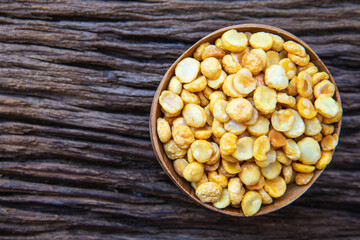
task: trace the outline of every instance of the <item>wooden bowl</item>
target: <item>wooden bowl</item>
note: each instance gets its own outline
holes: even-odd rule
[[[164,170],[175,184],[187,195],[199,204],[214,211],[233,216],[244,216],[241,210],[232,207],[228,207],[224,209],[220,209],[216,208],[211,204],[201,202],[196,196],[194,190],[189,182],[179,176],[175,171],[172,164],[172,161],[168,159],[163,149],[163,147],[157,136],[156,125],[156,121],[162,114],[158,100],[162,91],[166,89],[169,81],[174,74],[174,70],[177,64],[184,58],[192,56],[193,53],[199,45],[205,42],[213,42],[225,32],[231,29],[235,29],[240,32],[251,32],[253,33],[262,31],[276,34],[282,37],[285,41],[292,40],[301,44],[309,55],[312,62],[318,67],[319,71],[325,71],[329,76],[332,83],[336,85],[334,80],[327,68],[314,51],[303,41],[287,31],[271,26],[259,24],[243,24],[226,27],[218,30],[206,36],[193,45],[176,60],[168,70],[161,81],[154,96],[151,109],[150,118],[150,130],[152,145],[158,160]],[[319,177],[323,170],[316,170],[312,179],[307,185],[299,186],[293,183],[287,186],[287,190],[283,196],[274,200],[272,204],[268,205],[263,205],[256,215],[263,215],[277,210],[289,204],[298,198],[308,190],[318,177]],[[335,124],[335,133],[340,134],[341,120]],[[339,91],[336,86],[335,99],[341,103]]]

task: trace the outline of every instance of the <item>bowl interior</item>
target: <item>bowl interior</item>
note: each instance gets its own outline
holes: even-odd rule
[[[187,57],[191,56],[197,47],[204,42],[213,42],[225,32],[231,29],[235,29],[240,32],[251,32],[253,33],[263,31],[276,34],[282,37],[285,41],[292,40],[301,44],[309,55],[312,62],[318,67],[319,71],[324,71],[328,73],[330,80],[336,86],[335,81],[326,67],[316,54],[305,42],[288,32],[278,28],[266,25],[256,24],[243,24],[241,25],[235,25],[220,29],[204,37],[196,43],[180,56],[168,70],[161,81],[154,96],[151,109],[150,120],[150,131],[152,144],[157,158],[160,164],[164,170],[176,185],[196,202],[212,210],[226,214],[236,216],[244,216],[241,210],[232,207],[228,207],[224,209],[215,208],[212,204],[203,203],[195,196],[195,191],[191,186],[189,182],[177,175],[173,167],[172,162],[166,155],[163,149],[162,144],[157,137],[156,128],[156,119],[161,117],[162,113],[158,102],[159,96],[163,90],[165,90],[171,77],[174,75],[174,70],[178,62]],[[282,197],[275,199],[273,203],[269,205],[262,205],[261,209],[256,215],[263,215],[277,210],[289,204],[301,196],[316,180],[322,172],[324,170],[316,170],[313,178],[307,185],[299,186],[293,183],[294,184],[287,185],[287,189],[285,193]],[[335,133],[340,134],[341,120],[335,124]],[[339,91],[336,87],[335,98],[338,102],[341,102]]]

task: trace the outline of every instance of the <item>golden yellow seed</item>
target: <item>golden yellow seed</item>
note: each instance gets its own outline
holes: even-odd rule
[[[222,89],[224,93],[227,96],[235,98],[242,97],[245,95],[239,93],[235,88],[234,85],[235,74],[231,74],[233,75],[229,75],[226,77],[222,86]]]
[[[208,173],[208,179],[210,182],[214,182],[219,184],[222,188],[226,188],[228,184],[228,180],[227,179],[224,175],[220,174],[219,175],[216,171],[212,171]]]
[[[253,108],[253,107],[249,101],[243,98],[236,98],[232,100],[231,100],[227,106],[226,109],[227,114],[229,115],[231,119],[240,122],[244,122],[250,120],[252,116]]]
[[[295,177],[295,181],[297,185],[304,185],[308,184],[311,180],[314,174],[313,172],[311,173],[297,173]]]
[[[217,161],[217,162],[211,165],[210,165],[207,163],[204,164],[204,169],[209,172],[212,171],[216,171],[218,168],[220,164],[220,160]]]
[[[212,134],[212,131],[211,126],[207,125],[203,126],[205,127],[197,128],[192,128],[193,134],[194,132],[194,137],[197,139],[202,139],[204,140],[210,138]]]
[[[259,181],[261,177],[261,173],[259,167],[254,163],[246,162],[241,165],[241,171],[238,175],[242,182],[243,183],[246,185],[255,185]]]
[[[211,157],[213,152],[213,147],[208,141],[204,140],[195,140],[191,145],[191,152],[195,160],[196,159],[198,162],[203,163],[204,163],[210,160]]]
[[[266,85],[277,90],[283,90],[287,88],[289,83],[289,81],[284,68],[280,65],[271,65],[265,72],[265,81]]]
[[[206,124],[207,116],[206,111],[201,106],[194,104],[187,104],[184,108],[182,114],[183,112],[183,116],[187,124],[192,127],[196,127],[197,128],[202,127]]]
[[[262,116],[259,116],[255,124],[250,126],[248,126],[248,132],[253,135],[257,137],[267,134],[269,131],[269,129],[270,121],[266,118]]]
[[[296,55],[300,57],[304,57],[306,56],[306,52],[304,47],[297,43],[293,41],[287,41],[283,44],[283,48],[289,53]]]
[[[226,108],[228,104],[228,101],[221,99],[217,99],[213,106],[213,111],[212,111],[214,118],[221,122],[226,122],[230,120],[230,118],[226,111]]]
[[[250,47],[246,47],[243,51],[239,52],[231,52],[230,54],[234,59],[236,62],[240,64],[244,55],[250,52],[251,48]]]
[[[203,183],[209,182],[206,174],[203,174],[201,179],[199,181],[195,182],[191,182],[191,186],[196,190],[198,186],[199,186]]]
[[[203,93],[204,92],[198,92],[195,94],[199,97],[200,101],[200,106],[202,107],[206,107],[210,102],[205,96]]]
[[[220,150],[218,144],[213,142],[210,142],[210,143],[212,147],[212,154],[210,158],[206,163],[210,165],[212,165],[218,162],[219,162],[220,158]]]
[[[269,137],[271,145],[275,147],[275,148],[279,148],[285,145],[286,143],[286,139],[281,132],[276,131],[275,129],[271,129],[269,132]]]
[[[222,44],[221,38],[217,38],[219,39],[216,39],[215,44],[215,46],[219,48],[224,49],[223,45]]]
[[[159,98],[159,102],[163,110],[171,114],[177,114],[182,110],[183,106],[184,106],[183,101],[179,96],[179,95],[173,93],[173,92],[165,90],[165,91],[162,92]]]
[[[222,195],[221,196],[219,200],[215,202],[212,203],[214,207],[219,208],[217,209],[221,209],[225,208],[230,205],[231,201],[230,200],[228,189],[223,189]]]
[[[239,94],[247,95],[253,91],[255,90],[257,84],[255,79],[252,77],[252,73],[247,69],[245,68],[240,69],[235,75],[233,82],[234,87]]]
[[[279,65],[283,67],[285,71],[286,75],[288,78],[289,79],[293,79],[291,78],[295,77],[297,70],[295,63],[293,62],[288,58],[284,58],[279,61]]]
[[[297,83],[297,90],[300,95],[305,98],[310,97],[313,92],[311,76],[309,73],[303,71],[298,74],[298,75],[296,83]]]
[[[205,48],[211,44],[208,42],[204,43],[202,43],[194,52],[193,56],[196,60],[201,61],[202,59],[202,54]]]
[[[314,118],[317,114],[317,112],[312,102],[307,98],[301,97],[297,103],[297,107],[298,111],[302,117],[306,119],[310,119]]]
[[[299,163],[297,162],[293,162],[292,165],[293,168],[296,172],[307,173],[313,172],[315,169],[315,167],[313,166],[308,165]]]
[[[275,90],[271,88],[264,86],[259,86],[261,87],[257,87],[254,93],[254,100],[255,106],[260,112],[264,114],[268,114],[271,113],[275,111],[277,101],[276,98],[277,95]]]
[[[321,141],[321,149],[325,151],[327,151],[334,150],[338,143],[338,138],[337,134],[332,134],[334,135],[328,135],[324,137]]]
[[[297,143],[301,153],[300,161],[305,164],[310,165],[314,164],[319,160],[321,156],[321,152],[319,144],[314,138],[310,137],[305,137]]]
[[[340,121],[342,117],[343,111],[341,104],[339,102],[335,102],[335,103],[338,107],[339,108],[339,112],[337,113],[335,117],[329,118],[323,118],[323,123],[328,124],[334,123]]]
[[[285,136],[289,138],[296,138],[301,136],[305,131],[305,125],[303,120],[300,114],[296,111],[292,109],[287,109],[289,110],[295,114],[295,121],[292,127],[289,131],[284,132]]]
[[[325,72],[317,72],[319,73],[315,73],[312,77],[312,85],[315,86],[320,82],[324,80],[328,80],[329,79],[329,75]]]
[[[322,128],[321,132],[324,136],[329,135],[331,135],[334,131],[334,125],[330,125],[322,123],[321,124]]]
[[[231,174],[226,171],[223,166],[222,164],[222,162],[217,170],[219,173],[220,174],[224,175],[226,178],[231,178],[236,176],[236,174]]]
[[[253,77],[256,81],[256,85],[257,87],[261,86],[265,86],[264,74],[263,73],[259,73],[259,74]]]
[[[193,156],[191,150],[191,148],[188,148],[186,155],[187,159],[188,162],[191,163],[196,161]]]
[[[305,66],[309,63],[310,59],[309,55],[307,53],[305,57],[300,57],[296,55],[289,53],[288,54],[288,58],[290,59],[296,64],[300,66]]]
[[[264,161],[268,158],[267,154],[270,150],[270,139],[266,136],[260,136],[254,141],[253,152],[254,158],[259,161]],[[248,185],[253,185],[251,184],[245,184]]]
[[[212,126],[212,131],[214,136],[220,138],[227,132],[224,128],[224,124],[215,119],[214,120]]]
[[[257,213],[261,207],[262,203],[262,199],[260,194],[258,192],[254,191],[249,191],[247,192],[246,192],[241,203],[242,210],[245,216],[251,216]]]
[[[271,38],[272,36],[273,41],[272,50],[276,51],[277,52],[281,52],[283,49],[284,40],[279,36],[274,34],[270,34]]]
[[[332,158],[332,156],[333,152],[331,151],[322,151],[322,155],[318,162],[315,165],[316,168],[321,170],[322,169],[323,169],[331,162]]]
[[[224,129],[229,132],[234,133],[236,135],[240,135],[245,132],[247,127],[243,123],[239,123],[239,122],[232,120],[227,121],[229,122],[224,123]]]
[[[179,159],[176,159],[173,163],[173,165],[174,169],[179,176],[183,177],[183,171],[185,168],[189,163],[183,158]]]
[[[253,156],[253,150],[254,142],[253,138],[249,137],[242,137],[237,140],[236,146],[236,150],[233,154],[232,152],[232,157],[233,157],[239,161],[243,161],[251,159]]]
[[[272,197],[262,188],[263,189],[261,189],[258,191],[261,196],[262,200],[262,204],[271,204],[273,201]]]
[[[239,178],[237,177],[233,177],[235,178],[230,178],[228,182],[228,190],[231,203],[232,204],[240,204],[240,203],[242,200],[245,193],[245,189],[242,184]]]
[[[186,105],[191,103],[193,104],[200,105],[200,100],[199,96],[194,93],[192,93],[188,91],[185,89],[183,89],[180,96],[181,96],[182,101],[183,99],[184,105]]]
[[[224,33],[221,38],[221,42],[224,49],[225,49],[232,52],[239,52],[245,49],[248,45],[248,40],[245,34],[241,32],[240,33],[238,32],[234,29],[233,29]]]
[[[188,90],[190,92],[200,92],[204,90],[206,88],[207,84],[207,79],[203,76],[199,76],[198,78],[191,82],[183,85],[184,89]]]
[[[296,76],[294,77],[290,80],[289,85],[287,89],[287,91],[288,95],[292,96],[296,96],[298,94],[297,87],[297,78]]]
[[[336,117],[340,110],[339,104],[331,97],[326,94],[322,94],[316,99],[315,103],[315,107],[317,111],[318,110],[320,114],[326,118],[331,118]]]
[[[186,149],[182,149],[178,146],[175,144],[174,140],[170,140],[170,141],[164,144],[163,146],[165,153],[169,159],[174,160],[179,158],[183,158],[186,155],[187,151]]]
[[[210,98],[211,94],[215,91],[212,89],[211,89],[208,85],[203,91],[204,96],[209,100],[211,100]],[[222,93],[222,95],[226,98],[225,94],[221,92],[217,91],[220,93]]]
[[[250,51],[250,52],[244,55],[242,59],[241,66],[246,68],[250,70],[253,75],[257,75],[258,74],[264,69],[266,62],[266,54],[265,57],[265,64],[261,55],[253,51]]]
[[[177,126],[173,129],[172,134],[174,140],[177,146],[178,146],[181,148],[185,148],[187,149],[191,144],[191,143],[195,141],[195,138],[193,133],[189,127],[185,125],[180,125],[178,126]]]
[[[251,120],[249,120],[245,122],[243,123],[248,126],[252,126],[256,124],[258,120],[259,116],[259,114],[256,108],[254,106],[252,115],[250,119]]]
[[[286,156],[290,159],[295,161],[296,160],[300,159],[301,155],[301,151],[298,145],[295,141],[291,139],[287,139],[287,142],[283,148],[283,150]]]
[[[207,78],[212,79],[216,79],[220,76],[222,69],[221,65],[217,59],[213,57],[210,57],[203,60],[200,65],[200,70],[203,75]]]
[[[296,102],[295,98],[285,93],[278,93],[277,96],[277,103],[279,103],[284,106],[286,107],[290,107],[291,108],[295,106]]]
[[[278,198],[284,195],[285,192],[287,187],[286,188],[286,183],[284,179],[280,176],[279,176],[274,179],[271,180],[267,179],[265,181],[264,189],[270,196],[274,198]]]
[[[272,48],[273,43],[273,39],[271,35],[268,33],[262,32],[259,32],[252,34],[249,40],[250,45],[254,48],[259,48],[264,50],[268,50]]]
[[[213,112],[213,108],[216,101],[220,99],[227,100],[227,98],[225,94],[221,91],[214,91],[209,97],[210,102],[209,105],[209,109],[212,113]]]
[[[221,61],[222,66],[226,73],[230,74],[234,74],[238,72],[241,68],[241,65],[234,59],[232,55],[228,54],[222,58],[222,63]]]
[[[239,173],[241,171],[241,167],[239,163],[240,162],[235,162],[235,163],[227,161],[223,159],[222,162],[223,168],[224,166],[225,171],[229,172],[227,173],[235,174]]]
[[[272,163],[265,167],[261,168],[260,169],[260,170],[262,174],[265,178],[270,180],[274,179],[280,175],[282,169],[282,165],[278,161],[274,161],[276,162]]]
[[[175,69],[175,74],[181,83],[187,83],[191,82],[197,78],[200,68],[200,64],[199,61],[193,58],[189,57],[188,57],[186,58],[185,58],[178,63]]]
[[[235,152],[236,148],[236,144],[237,140],[238,140],[236,135],[232,133],[226,133],[221,137],[220,142],[220,152],[225,155],[230,155]]]
[[[188,125],[183,117],[176,117],[178,118],[174,119],[172,127],[172,131],[176,126],[182,125],[184,125],[188,126]]]
[[[195,182],[199,181],[204,173],[204,169],[203,164],[196,162],[191,163],[187,164],[183,171],[183,176],[187,181],[191,182]]]
[[[282,132],[285,132],[291,130],[295,122],[296,118],[295,114],[292,110],[288,109],[284,110],[283,108],[282,110],[276,111],[272,114],[271,119],[271,123],[275,130]]]
[[[293,169],[291,165],[287,165],[289,166],[284,166],[283,165],[282,174],[284,178],[285,183],[288,184],[294,181],[295,175]]]
[[[317,117],[315,117],[311,119],[304,119],[305,127],[305,131],[304,133],[309,136],[314,136],[320,133],[322,129],[322,125],[320,121]]]
[[[213,121],[214,119],[211,111],[210,110],[210,102],[204,109],[206,113],[207,117],[207,121],[206,119],[207,124],[211,126],[213,125]]]
[[[318,72],[318,68],[315,66],[311,66],[306,69],[304,71],[308,73],[312,76]]]
[[[214,45],[209,45],[207,46],[206,46],[202,53],[201,57],[202,59],[203,60],[210,57],[214,57],[218,59],[224,58],[225,54],[224,50]]]
[[[292,162],[293,161],[289,159],[285,154],[283,150],[279,149],[277,150],[276,151],[276,160],[282,164],[286,166],[289,166]]]
[[[169,82],[167,90],[171,91],[175,94],[180,95],[180,94],[182,90],[182,85],[180,81],[178,80],[176,76],[173,76]]]
[[[312,67],[316,66],[313,64],[315,63],[309,62],[307,65],[303,66],[298,66],[297,69],[298,72],[304,71],[309,68]]]
[[[335,92],[335,85],[331,82],[328,80],[323,80],[315,85],[314,90],[314,94],[315,98],[318,98],[321,94],[325,94],[331,96],[329,97],[333,97]]]
[[[212,89],[217,89],[221,87],[222,87],[223,84],[227,76],[227,74],[223,71],[221,71],[220,75],[217,79],[211,80],[213,79],[208,79],[207,83],[209,87],[214,88]]]
[[[265,183],[265,179],[262,175],[260,179],[255,185],[250,185],[246,186],[247,189],[252,191],[254,190],[258,190],[263,189],[263,187]]]
[[[167,143],[171,138],[171,131],[169,123],[164,119],[162,118],[158,118],[157,121],[157,132],[159,139],[162,143]]]
[[[219,184],[212,182],[207,182],[200,184],[196,189],[196,196],[203,202],[215,202],[219,200],[221,198],[222,194],[222,188]]]
[[[323,137],[321,133],[319,133],[317,134],[312,136],[316,141],[320,142],[321,141]]]
[[[280,59],[279,53],[274,51],[267,51],[266,54],[266,64],[265,69],[269,68],[271,66],[279,63]]]

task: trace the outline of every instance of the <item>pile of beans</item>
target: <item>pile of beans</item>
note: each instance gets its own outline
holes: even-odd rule
[[[247,217],[258,212],[262,204],[271,204],[273,199],[283,196],[289,184],[294,182],[299,185],[308,184],[313,177],[315,169],[324,169],[332,159],[332,154],[338,142],[338,135],[334,133],[334,124],[342,118],[342,106],[334,99],[335,87],[326,72],[319,72],[317,67],[312,63],[303,46],[293,41],[284,41],[280,36],[263,32],[252,33],[229,30],[213,43],[207,42],[200,45],[190,57],[185,58],[178,63],[166,90],[161,93],[159,100],[164,117],[157,119],[157,133],[168,158],[172,160],[175,171],[189,182],[196,191],[196,195],[202,202],[209,203],[220,209],[228,207],[240,208]]]

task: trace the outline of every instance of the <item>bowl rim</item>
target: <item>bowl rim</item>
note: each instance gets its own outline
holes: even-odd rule
[[[217,35],[221,36],[225,32],[232,29],[236,29],[237,31],[244,32],[251,30],[252,33],[263,31],[279,35],[286,41],[291,40],[301,44],[306,50],[310,57],[312,62],[316,61],[315,66],[321,67],[321,71],[325,71],[329,75],[329,79],[335,86],[335,95],[336,101],[342,105],[339,90],[330,72],[316,53],[302,40],[298,37],[287,31],[273,26],[262,24],[256,24],[246,23],[248,24],[243,24],[228,26],[217,30],[208,34],[199,40],[178,57],[174,63],[170,66],[164,75],[159,84],[153,98],[151,108],[149,126],[151,143],[156,157],[162,168],[179,189],[198,204],[207,208],[213,211],[232,216],[243,217],[245,216],[241,210],[231,211],[226,209],[230,208],[219,209],[208,203],[203,203],[193,194],[189,193],[187,189],[179,182],[180,177],[175,173],[176,177],[171,173],[171,169],[165,163],[166,160],[173,169],[172,161],[162,154],[164,152],[162,145],[157,136],[156,126],[157,114],[159,107],[158,99],[161,93],[164,89],[164,85],[168,83],[174,72],[175,67],[180,61],[186,57],[191,56],[195,49],[202,43],[208,41],[215,41]],[[321,170],[316,169],[313,177],[307,185],[295,185],[293,192],[289,194],[296,195],[286,202],[283,198],[284,203],[277,204],[280,198],[274,199],[274,202],[268,205],[262,205],[259,211],[254,216],[259,216],[276,211],[290,204],[302,196],[313,184],[326,168]],[[340,137],[342,118],[339,122],[335,123],[335,132]],[[190,186],[191,192],[195,190]],[[190,181],[186,183],[190,185]],[[288,183],[287,185],[287,192],[288,190]],[[334,149],[332,155],[333,155],[335,150]]]

